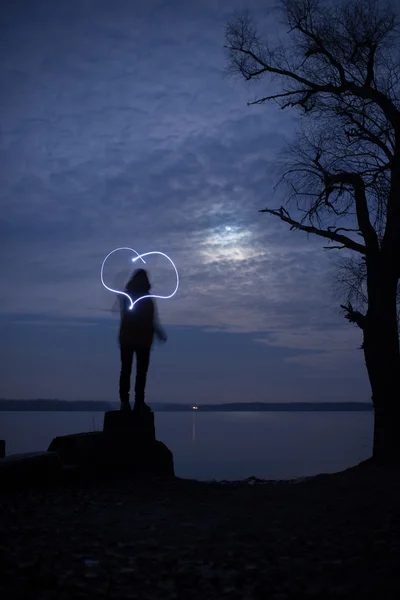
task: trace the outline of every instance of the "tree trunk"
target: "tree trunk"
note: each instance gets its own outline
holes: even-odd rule
[[[393,406],[382,410],[379,403],[375,403],[374,414],[373,454],[372,456],[373,460],[380,463],[400,465],[400,415],[397,407]]]
[[[396,304],[397,278],[388,264],[384,265],[381,260],[376,260],[373,265],[367,261],[368,307],[364,331],[364,354],[371,386],[374,411],[373,459],[380,462],[391,463],[395,462],[400,464],[400,359]]]

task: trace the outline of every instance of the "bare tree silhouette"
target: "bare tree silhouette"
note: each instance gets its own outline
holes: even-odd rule
[[[328,239],[328,248],[354,251],[356,258],[346,258],[341,284],[347,284],[348,302],[342,305],[347,319],[362,329],[365,360],[372,391],[375,418],[373,450],[373,459],[385,461],[400,461],[400,360],[397,303],[400,268],[400,68],[398,16],[394,7],[374,0],[346,0],[336,3],[319,0],[281,0],[280,7],[288,27],[287,40],[275,46],[258,32],[248,13],[238,14],[227,24],[226,37],[229,70],[249,80],[268,78],[272,92],[248,104],[260,104],[275,101],[283,108],[298,109],[302,120],[302,132],[285,157],[280,184],[287,185],[287,204],[278,208],[266,208],[261,211],[277,217],[293,228]],[[366,310],[353,307],[353,299],[365,304]]]

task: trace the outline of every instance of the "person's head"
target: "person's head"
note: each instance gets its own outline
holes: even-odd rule
[[[149,293],[151,286],[147,273],[144,269],[138,269],[133,272],[131,277],[126,286],[128,292],[133,295],[145,295]]]

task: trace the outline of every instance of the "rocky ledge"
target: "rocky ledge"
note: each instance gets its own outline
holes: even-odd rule
[[[81,480],[108,474],[112,475],[121,473],[129,475],[154,475],[174,477],[173,455],[166,445],[156,439],[153,412],[139,413],[132,411],[110,411],[105,413],[103,431],[95,432],[86,432],[56,437],[51,443],[47,452],[38,452],[12,455],[5,457],[5,445],[0,446],[3,451],[0,457],[0,489],[14,487],[21,488],[72,480]]]
[[[155,439],[154,412],[141,413],[120,411],[109,411],[105,413],[103,431],[75,434],[57,437],[50,444],[48,451],[57,453],[61,459],[64,465],[74,465],[114,471],[119,470],[137,473],[151,473],[174,476],[173,455],[166,445]]]

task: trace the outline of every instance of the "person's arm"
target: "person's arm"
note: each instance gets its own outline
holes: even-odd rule
[[[156,335],[158,339],[164,342],[167,340],[167,335],[165,331],[161,325],[159,320],[159,316],[157,306],[155,301],[153,301],[154,303],[154,319],[153,323],[155,335]]]
[[[119,299],[120,315],[121,322],[122,322],[126,309],[126,297],[122,295],[119,295]]]

